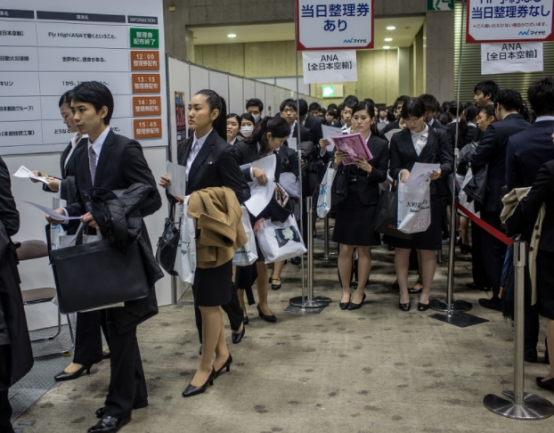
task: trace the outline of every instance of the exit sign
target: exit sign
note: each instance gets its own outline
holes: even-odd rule
[[[322,86],[322,97],[325,98],[331,98],[335,97],[335,86],[329,85],[326,85]]]
[[[430,11],[447,11],[454,10],[455,6],[455,0],[427,0],[427,10]]]

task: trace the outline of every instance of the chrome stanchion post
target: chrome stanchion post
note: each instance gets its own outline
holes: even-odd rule
[[[326,215],[324,219],[324,253],[316,256],[316,260],[326,261],[330,261],[337,260],[338,256],[337,253],[329,253],[329,245],[330,241],[329,234],[329,215]]]
[[[514,419],[527,420],[544,419],[554,415],[554,406],[549,400],[533,394],[524,392],[524,304],[525,282],[525,273],[527,246],[525,242],[515,242],[513,248],[515,275],[514,320],[514,391],[504,391],[503,395],[509,398],[509,400],[492,394],[485,396],[483,403],[486,408],[499,415]]]

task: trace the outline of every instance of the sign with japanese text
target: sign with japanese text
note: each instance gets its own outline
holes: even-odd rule
[[[131,138],[140,138],[141,146],[166,146],[167,122],[166,110],[167,104],[165,69],[163,18],[163,0],[153,0],[146,2],[102,0],[89,1],[81,0],[1,0],[0,5],[0,155],[33,153],[58,152],[66,147],[73,135],[63,123],[58,106],[59,97],[84,81],[98,81],[107,86],[114,96],[114,109],[110,125],[113,131]],[[135,120],[141,124],[135,128]]]
[[[353,82],[357,81],[357,75],[356,50],[338,50],[336,51],[306,51],[302,53],[303,57],[303,75],[305,84],[342,82]]]
[[[481,75],[512,73],[517,72],[541,72],[544,70],[543,59],[543,43],[513,43],[491,44],[481,44],[482,70]]]
[[[471,43],[518,42],[535,42],[554,41],[554,0],[468,0],[466,42]]]
[[[335,0],[296,0],[297,12],[296,30],[297,34],[297,51],[320,50],[345,50],[373,48],[374,44],[373,38],[374,32],[374,0],[361,1]]]

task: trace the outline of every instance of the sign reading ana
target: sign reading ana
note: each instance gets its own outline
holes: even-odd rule
[[[320,50],[357,49],[373,48],[374,44],[373,38],[374,32],[374,0],[359,1],[339,0],[296,0],[297,12],[297,51]]]
[[[544,70],[543,59],[543,43],[505,43],[501,44],[481,44],[482,70],[482,75],[511,73],[516,72],[541,72]]]
[[[553,27],[554,19],[554,0],[468,0],[466,42],[470,43],[515,42],[533,42],[554,41]]]
[[[303,52],[304,84],[337,82],[352,82],[357,81],[356,50],[343,51],[311,51]]]

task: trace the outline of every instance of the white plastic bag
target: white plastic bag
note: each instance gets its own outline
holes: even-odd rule
[[[478,216],[481,214],[475,211],[475,202],[473,199],[470,203],[468,200],[468,196],[463,190],[473,177],[473,174],[471,168],[469,168],[465,177],[462,183],[461,183],[459,195],[458,199],[460,204],[470,211]]]
[[[257,235],[259,245],[260,249],[264,256],[266,264],[281,261],[302,255],[307,251],[300,234],[296,221],[291,214],[285,223],[275,222],[268,220],[263,221]]]
[[[399,182],[398,187],[398,211],[397,222],[398,230],[409,234],[423,232],[427,230],[431,223],[430,181],[428,178],[422,184],[411,184]]]
[[[196,267],[196,219],[187,214],[189,196],[186,196],[183,206],[183,214],[181,220],[180,241],[179,239],[178,250],[176,257],[176,264],[175,269],[178,273],[182,281],[191,285],[193,284]]]
[[[248,239],[245,245],[244,245],[236,251],[233,260],[233,265],[243,267],[251,265],[256,262],[258,258],[256,245],[254,233],[250,221],[249,214],[245,206],[241,206],[242,214],[241,221]]]
[[[329,212],[331,208],[332,202],[332,186],[336,173],[336,169],[329,165],[321,183],[318,198],[316,211],[319,218],[325,218]]]

